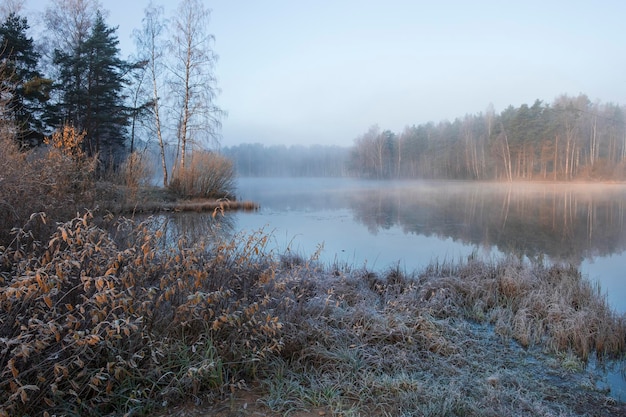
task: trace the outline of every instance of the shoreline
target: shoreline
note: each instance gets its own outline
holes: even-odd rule
[[[172,192],[165,188],[156,186],[150,186],[134,188],[117,186],[105,183],[98,184],[104,192],[104,197],[99,199],[110,203],[103,208],[115,214],[127,214],[144,213],[148,214],[157,213],[198,212],[218,213],[232,210],[255,211],[259,209],[260,205],[253,201],[225,197],[205,198],[183,198],[175,196]]]
[[[237,210],[248,211],[254,211],[259,209],[260,205],[251,201],[242,201],[223,199],[208,199],[206,200],[183,200],[170,202],[168,201],[149,201],[132,205],[125,205],[120,208],[119,214],[136,213],[156,213],[179,212],[211,212]]]

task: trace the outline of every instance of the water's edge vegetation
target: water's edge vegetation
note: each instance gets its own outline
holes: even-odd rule
[[[34,240],[33,233],[47,218],[35,214],[24,227],[14,230],[10,244],[0,249],[0,343],[0,409],[3,415],[63,414],[68,415],[146,414],[189,401],[207,405],[254,387],[259,393],[259,403],[278,416],[318,406],[341,415],[585,415],[619,415],[626,412],[624,404],[614,400],[586,361],[623,358],[626,347],[626,319],[612,311],[598,287],[567,266],[530,265],[513,258],[491,262],[470,259],[458,263],[434,264],[411,274],[397,268],[375,272],[343,265],[320,265],[314,258],[267,252],[268,235],[260,232],[227,240],[166,241],[154,222],[94,218],[90,211],[58,226],[47,241]]]

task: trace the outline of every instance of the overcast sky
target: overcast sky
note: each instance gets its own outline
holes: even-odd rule
[[[536,98],[550,103],[557,95],[586,93],[592,101],[626,103],[626,2],[620,0],[508,1],[324,0],[206,0],[212,10],[211,31],[216,36],[215,50],[219,57],[216,72],[221,93],[217,102],[228,114],[222,129],[222,146],[256,142],[267,144],[328,144],[349,145],[373,124],[398,132],[408,125],[455,118],[484,111],[491,102],[498,113],[509,105],[532,104]],[[140,27],[147,0],[101,0],[110,13],[107,24],[119,27],[118,34],[124,58],[133,52],[132,30]],[[45,0],[27,0],[29,12],[43,9],[49,2]],[[162,1],[169,9],[174,0]]]

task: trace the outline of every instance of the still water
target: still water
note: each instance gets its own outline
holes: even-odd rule
[[[281,253],[288,248],[306,257],[321,249],[320,258],[325,263],[341,263],[378,270],[398,266],[409,272],[420,269],[433,261],[457,261],[471,255],[494,258],[510,254],[522,257],[575,265],[591,279],[599,282],[611,305],[622,314],[626,311],[626,184],[549,184],[400,181],[396,182],[336,179],[243,178],[238,181],[238,198],[258,202],[261,207],[258,212],[230,214],[234,230],[251,232],[261,229],[272,233],[273,249]]]
[[[511,254],[521,258],[574,265],[592,280],[597,281],[612,307],[621,314],[626,314],[626,184],[549,184],[400,181],[396,182],[335,179],[242,178],[238,180],[238,199],[257,201],[261,207],[257,212],[230,212],[216,221],[211,214],[185,213],[165,220],[174,235],[185,234],[193,238],[194,233],[205,234],[207,225],[217,228],[217,233],[238,234],[262,231],[272,235],[267,249],[279,253],[289,250],[308,258],[319,251],[319,259],[326,264],[337,264],[380,270],[398,266],[408,272],[419,270],[432,262],[457,261],[472,256],[493,259]],[[620,361],[604,370],[606,383],[611,390],[611,397],[626,402],[626,382],[623,365]]]

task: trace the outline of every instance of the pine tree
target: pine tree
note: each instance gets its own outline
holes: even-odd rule
[[[115,34],[116,29],[107,27],[101,14],[97,13],[90,35],[85,41],[80,43],[70,54],[55,50],[55,64],[59,66],[59,80],[58,87],[61,92],[61,99],[57,109],[58,121],[72,124],[86,132],[85,149],[89,155],[99,155],[101,162],[117,164],[126,153],[125,138],[129,117],[129,110],[124,104],[123,90],[126,82],[125,76],[130,69],[129,64],[119,58],[118,40]]]
[[[17,128],[16,137],[22,147],[37,145],[42,143],[46,128],[44,121],[45,106],[50,97],[50,92],[52,81],[43,77],[37,68],[40,56],[35,50],[33,39],[27,36],[28,25],[27,20],[12,12],[0,27],[0,41],[2,46],[0,50],[0,60],[2,64],[0,75],[3,91],[7,91],[11,96],[8,100],[8,107],[12,118]]]

